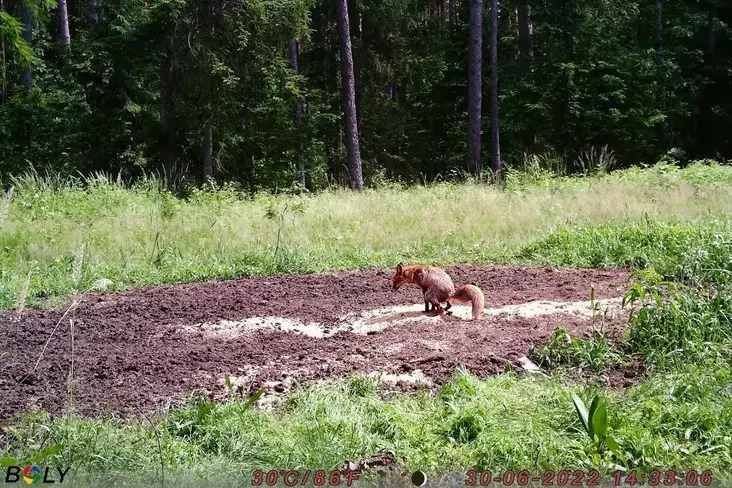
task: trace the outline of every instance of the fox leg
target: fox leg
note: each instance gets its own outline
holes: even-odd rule
[[[445,311],[445,310],[438,301],[437,302],[433,302],[433,308],[435,315],[440,315],[446,312]]]
[[[440,302],[442,297],[438,293],[433,290],[429,290],[425,295],[425,300],[432,304],[434,310],[436,315],[440,315],[440,314],[444,313],[444,309],[442,307]]]
[[[424,297],[425,308],[425,312],[429,312],[431,309],[430,305],[431,305],[426,296],[427,292],[428,289],[426,287],[422,287],[422,289]]]
[[[446,305],[444,308],[445,313],[448,315],[452,315],[452,312],[448,312],[452,305],[450,301],[448,300],[446,301]]]

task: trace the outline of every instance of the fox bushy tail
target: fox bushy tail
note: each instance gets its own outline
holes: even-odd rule
[[[480,319],[484,309],[485,301],[484,294],[480,288],[471,284],[461,285],[448,299],[450,302],[463,303],[471,303],[472,307],[472,317],[474,321]]]

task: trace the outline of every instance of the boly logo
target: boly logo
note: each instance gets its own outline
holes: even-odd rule
[[[48,467],[43,468],[33,465],[28,465],[24,467],[20,466],[7,466],[3,483],[8,484],[22,482],[29,485],[63,483],[64,479],[70,468]]]
[[[29,466],[31,465],[25,467],[23,471],[23,480],[28,484],[35,484],[41,481],[42,477],[42,472],[40,468],[36,466]]]

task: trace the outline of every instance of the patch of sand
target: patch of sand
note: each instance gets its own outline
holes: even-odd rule
[[[237,336],[262,330],[288,332],[316,338],[326,338],[343,331],[363,335],[377,333],[391,327],[417,322],[439,323],[444,320],[444,316],[436,316],[424,312],[424,304],[416,304],[384,308],[345,316],[332,328],[316,322],[304,323],[296,319],[281,317],[252,317],[237,321],[223,320],[216,323],[206,323],[183,327],[184,331],[201,332],[216,336]],[[589,318],[594,315],[615,314],[620,308],[621,298],[595,300],[595,310],[590,301],[564,302],[542,300],[485,309],[482,317],[493,317],[502,316],[528,318],[558,314],[565,314],[585,316]],[[455,304],[450,310],[452,317],[471,321],[471,307]]]
[[[306,324],[296,319],[281,317],[268,316],[270,317],[252,317],[237,321],[224,320],[214,323],[205,323],[184,327],[183,330],[194,332],[200,331],[213,335],[227,336],[228,335],[239,336],[237,335],[263,330],[288,332],[300,334],[316,338],[322,338],[326,336],[326,332],[323,326],[317,323],[312,323]]]
[[[621,303],[622,298],[611,298],[613,299],[597,300],[595,302],[599,308],[593,312],[591,301],[571,302],[560,302],[539,300],[520,304],[508,305],[503,307],[484,310],[484,315],[489,316],[507,315],[519,316],[523,318],[531,318],[542,315],[565,314],[581,315],[583,316],[592,317],[594,313],[612,312],[616,311]]]

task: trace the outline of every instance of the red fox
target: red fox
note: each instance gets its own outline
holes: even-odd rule
[[[453,303],[472,303],[472,320],[479,320],[484,308],[484,295],[480,288],[471,284],[462,285],[456,290],[450,276],[443,270],[436,267],[419,265],[403,266],[400,262],[392,279],[393,290],[397,290],[404,284],[415,284],[422,289],[424,297],[425,311],[429,313],[431,304],[437,315],[449,310]],[[441,302],[446,302],[446,306],[443,310]]]

